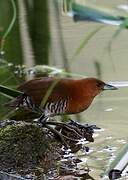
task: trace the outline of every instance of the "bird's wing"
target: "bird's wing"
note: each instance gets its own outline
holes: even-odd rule
[[[63,100],[68,99],[68,97],[70,93],[70,89],[68,85],[70,83],[67,83],[66,79],[61,79],[47,78],[37,78],[39,79],[34,80],[36,79],[26,82],[20,86],[19,85],[18,90],[22,91],[27,95],[31,97],[34,104],[39,105],[42,103],[42,105],[44,100],[44,105],[47,102],[56,102],[62,99]]]

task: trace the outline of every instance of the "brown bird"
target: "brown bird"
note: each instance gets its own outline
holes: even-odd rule
[[[46,120],[51,116],[66,114],[74,114],[79,113],[87,109],[93,101],[94,97],[104,90],[116,90],[117,88],[111,85],[107,84],[102,81],[95,78],[86,78],[77,80],[68,78],[60,78],[44,77],[40,77],[42,78],[38,78],[31,80],[30,80],[20,85],[17,89],[23,92],[24,94],[9,102],[9,105],[14,107],[18,107],[22,106],[29,109],[34,110],[41,110],[43,115],[40,118],[42,122]]]

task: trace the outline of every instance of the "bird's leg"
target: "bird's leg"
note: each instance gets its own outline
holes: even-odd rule
[[[44,110],[40,109],[40,110],[42,113],[43,114],[39,117],[38,121],[42,126],[46,126],[45,125],[50,118],[50,113],[46,110]]]
[[[48,129],[55,135],[59,138],[66,148],[68,149],[69,147],[65,140],[67,138],[65,136],[60,133],[60,132],[55,129],[51,127],[47,124],[50,118],[50,112],[49,111],[40,109],[41,112],[42,110],[42,114],[38,120],[38,121],[41,125],[42,127],[46,127]]]
[[[40,107],[36,107],[36,106],[32,101],[31,97],[27,95],[24,93],[20,98],[20,100],[17,105],[17,107],[26,107],[32,111],[33,112],[35,112],[41,114],[40,118],[38,120],[39,124],[40,122],[43,127],[48,120],[49,120],[50,114],[47,110],[41,109]]]

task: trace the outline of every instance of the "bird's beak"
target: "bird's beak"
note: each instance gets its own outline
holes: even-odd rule
[[[109,84],[105,84],[103,88],[103,90],[117,90],[118,88]]]

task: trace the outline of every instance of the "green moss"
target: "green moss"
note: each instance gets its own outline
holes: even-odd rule
[[[0,169],[4,170],[5,169],[14,169],[12,170],[28,168],[34,167],[38,165],[41,157],[47,150],[49,146],[48,140],[46,136],[46,135],[41,128],[35,125],[20,123],[22,124],[13,125],[5,127],[0,129]]]

